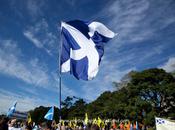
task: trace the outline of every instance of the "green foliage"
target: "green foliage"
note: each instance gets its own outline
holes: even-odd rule
[[[76,117],[80,119],[80,118],[84,117],[86,108],[86,104],[84,100],[82,99],[80,99],[74,102],[76,103],[72,104],[74,105],[70,107],[67,119],[72,119]]]
[[[43,122],[47,120],[45,119],[44,118],[45,114],[47,113],[50,108],[51,107],[47,107],[41,106],[34,109],[35,110],[29,111],[29,112],[31,116],[32,121],[38,124],[42,123]],[[54,107],[54,118],[56,121],[57,123],[59,119],[59,115],[58,117],[59,113],[57,112],[59,112],[58,108]]]
[[[151,69],[145,70],[141,72],[137,72],[133,71],[123,78],[122,83],[113,83],[116,87],[116,91],[112,92],[107,91],[102,94],[94,101],[88,104],[82,99],[77,98],[73,97],[67,97],[62,103],[63,108],[62,109],[62,119],[71,119],[75,118],[84,119],[84,115],[87,111],[89,117],[91,119],[99,117],[104,119],[105,118],[113,118],[121,120],[124,119],[129,119],[133,121],[137,121],[146,125],[154,126],[154,116],[167,117],[171,117],[175,116],[175,79],[170,73],[166,73],[163,69],[158,69],[154,68],[156,69]],[[35,122],[39,122],[44,121],[43,117],[48,110],[48,108],[40,107],[32,111],[32,118]],[[58,108],[55,117],[58,121]]]
[[[47,111],[50,109],[42,106],[36,108],[32,111],[30,111],[32,121],[38,123],[38,124],[44,121],[44,117],[47,112]]]
[[[113,92],[106,92],[102,94],[101,95],[98,99],[91,103],[87,105],[87,110],[91,117],[103,116],[106,118],[129,119],[133,121],[137,120],[147,125],[151,125],[151,127],[154,123],[154,117],[156,116],[165,117],[169,116],[173,116],[175,112],[175,81],[174,77],[170,74],[161,69],[158,69],[154,68],[156,69],[151,69],[145,70],[141,72],[135,72],[129,73],[129,76],[122,81],[124,85],[120,86],[120,87],[119,91],[118,88],[120,84],[118,83],[114,83],[112,84],[117,86],[117,91]],[[127,85],[126,83],[127,80]]]

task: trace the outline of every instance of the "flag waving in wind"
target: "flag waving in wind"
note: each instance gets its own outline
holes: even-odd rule
[[[89,114],[85,113],[85,117],[84,124],[87,125],[88,123],[88,115]]]
[[[51,107],[49,111],[48,111],[44,117],[45,119],[49,120],[53,120],[54,111],[54,107]]]
[[[156,129],[157,130],[175,130],[175,122],[172,121],[167,119],[155,117]]]
[[[106,26],[99,22],[92,22],[88,23],[83,21],[77,20],[73,20],[75,21],[63,22],[61,24],[61,30],[62,38],[63,46],[62,44],[61,64],[61,71],[64,72],[69,72],[74,75],[77,79],[90,80],[94,78],[97,74],[99,67],[100,62],[102,57],[104,53],[104,44],[115,36],[115,33],[108,29]]]
[[[15,112],[17,101],[16,101],[12,104],[14,105],[10,108],[9,109],[7,115],[7,117],[9,117]]]

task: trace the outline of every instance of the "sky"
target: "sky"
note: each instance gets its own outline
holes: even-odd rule
[[[75,96],[83,99],[88,102],[93,101],[105,91],[114,91],[115,88],[111,82],[119,82],[124,75],[133,70],[138,71],[151,68],[162,68],[169,72],[175,71],[175,0],[87,0],[0,0],[0,113],[6,113],[15,100],[18,102],[16,110],[23,111],[27,111],[33,109],[38,106],[59,106],[59,97],[58,58],[60,39],[60,25],[61,21],[68,21],[77,19],[87,21],[98,21],[103,23],[110,29],[119,34],[109,42],[105,47],[105,53],[102,60],[98,74],[92,81],[84,81],[75,79],[71,74],[62,74],[62,97],[63,101],[67,96]]]

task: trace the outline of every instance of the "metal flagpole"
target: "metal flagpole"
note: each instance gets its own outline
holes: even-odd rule
[[[60,102],[59,106],[60,110],[59,119],[61,121],[61,60],[62,46],[62,40],[61,33],[62,27],[58,30],[60,30],[60,38],[59,51],[59,104]],[[61,123],[62,122],[60,122],[60,123]]]

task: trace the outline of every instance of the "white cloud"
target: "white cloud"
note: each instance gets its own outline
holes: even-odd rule
[[[121,47],[123,44],[127,44],[136,43],[151,39],[159,34],[160,31],[165,28],[169,25],[175,22],[175,18],[171,15],[172,9],[172,5],[171,8],[167,7],[171,2],[172,1],[161,1],[141,0],[117,0],[106,6],[103,11],[99,12],[96,16],[101,18],[103,19],[105,18],[109,20],[109,24],[113,30],[119,34],[112,43],[118,43],[112,45],[114,49]],[[168,15],[169,17],[166,16]]]
[[[139,46],[135,46],[136,48],[120,50],[120,47],[126,46],[132,43],[137,43],[141,42],[146,41],[154,37],[163,29],[175,22],[174,17],[166,17],[170,15],[170,12],[168,11],[169,7],[171,1],[164,1],[142,0],[116,0],[107,5],[105,9],[96,16],[100,18],[99,15],[101,15],[101,18],[109,21],[108,25],[116,32],[120,34],[114,39],[113,39],[111,44],[106,46],[105,51],[105,56],[100,67],[100,71],[96,78],[92,81],[85,82],[82,88],[83,93],[79,94],[72,90],[67,86],[63,85],[63,94],[67,95],[71,94],[77,96],[81,95],[83,97],[92,100],[98,96],[101,93],[107,90],[113,90],[112,83],[114,81],[120,81],[123,75],[134,69],[135,71],[137,65],[141,66],[141,63],[148,64],[152,63],[145,62],[149,59],[157,54],[161,54],[163,49],[165,49],[166,44],[150,48],[145,48],[145,50],[136,47],[141,47]],[[23,32],[24,36],[28,39],[38,48],[45,51],[51,56],[53,52],[53,48],[58,47],[57,38],[50,30],[50,28],[45,18],[34,25],[27,27]],[[39,5],[38,1],[30,0],[27,2],[27,9],[31,16],[37,16],[42,13],[42,9],[44,4]],[[18,63],[22,68],[24,72],[35,72],[29,69],[30,67],[35,68],[40,65],[36,58],[26,63],[20,61],[19,56],[16,59]],[[45,77],[44,75],[49,78],[51,76],[47,76],[47,71],[44,71],[43,77]],[[31,78],[18,77],[13,74],[16,77],[23,80]],[[173,68],[168,65],[165,64],[164,68]],[[44,81],[41,79],[38,84],[43,84]],[[53,82],[54,86],[58,86],[57,82]],[[43,65],[39,70],[43,71],[44,70]],[[25,80],[25,82],[32,82],[29,80]],[[35,85],[37,81],[32,81]],[[55,81],[56,81],[57,77],[55,75]],[[41,72],[37,71],[38,75]],[[170,65],[169,61],[166,63]],[[122,67],[126,65],[128,67]],[[147,42],[146,44],[151,44]],[[29,63],[29,65],[26,64]]]
[[[153,29],[149,28],[146,28],[149,26],[147,22],[143,21],[146,16],[146,12],[148,11],[150,5],[149,1],[145,0],[133,1],[135,0],[130,0],[128,1],[117,1],[115,2],[109,7],[108,12],[113,17],[111,21],[110,22],[111,25],[115,27],[115,28],[119,34],[117,41],[121,43],[122,42],[139,42],[153,35]]]
[[[25,59],[25,58],[20,48],[18,48],[17,44],[18,43],[11,40],[0,40],[0,73],[13,78],[16,78],[28,84],[27,87],[22,86],[18,86],[18,93],[24,93],[28,93],[25,95],[23,94],[23,98],[18,95],[16,95],[16,90],[15,93],[10,93],[4,94],[0,93],[0,97],[0,101],[3,106],[4,103],[4,107],[6,107],[10,101],[14,100],[13,97],[17,100],[21,100],[23,104],[23,108],[27,108],[29,104],[30,107],[28,109],[30,108],[34,108],[34,106],[38,105],[43,103],[45,101],[39,102],[42,100],[40,94],[44,94],[41,92],[39,93],[40,89],[44,88],[45,89],[51,94],[53,93],[53,95],[57,94],[59,91],[58,87],[59,87],[58,79],[58,75],[54,72],[49,72],[49,71],[46,64],[42,63],[38,58],[29,59]],[[62,96],[73,95],[71,96],[78,95],[75,90],[70,89],[72,88],[66,86],[62,83]],[[1,92],[6,91],[6,88],[2,86]],[[30,95],[32,96],[36,96],[36,98],[34,98],[26,97]],[[47,97],[46,102],[49,99],[46,95],[45,98]]]
[[[22,57],[21,51],[17,46],[15,42],[11,40],[0,40],[1,44],[0,49],[0,73],[17,78],[27,83],[38,86],[45,87],[49,85],[50,76],[48,75],[47,68],[40,64],[38,60],[39,59],[33,59],[26,61],[22,61],[24,60]]]
[[[61,87],[62,95],[65,96],[74,96],[78,95],[77,91],[72,89],[71,88],[70,86],[66,86],[62,80]],[[52,76],[56,82],[52,85],[58,86],[57,87],[58,93],[59,91],[59,86],[60,88],[59,83],[59,79],[58,74],[54,72],[53,74],[52,72]]]
[[[159,61],[164,58],[155,60],[149,60],[158,55],[162,54],[163,50],[167,47],[167,44],[153,43],[147,41],[161,34],[159,32],[171,24],[175,21],[174,17],[167,17],[168,12],[171,12],[172,10],[168,10],[167,9],[167,5],[170,4],[170,1],[159,1],[157,4],[157,1],[145,0],[116,0],[107,5],[104,9],[97,14],[95,19],[105,19],[105,21],[109,21],[107,26],[112,29],[119,34],[118,36],[111,41],[111,44],[106,45],[104,57],[101,63],[99,72],[93,81],[83,82],[82,91],[81,97],[90,99],[92,101],[97,97],[103,92],[107,90],[114,90],[113,85],[112,87],[112,82],[115,81],[119,82],[122,77],[126,74],[132,70],[137,70],[137,66],[141,67],[143,65],[148,66],[154,62]],[[149,46],[142,46],[138,43],[146,44]],[[168,11],[165,14],[164,9]],[[133,43],[136,45],[132,48]]]
[[[26,30],[23,31],[24,36],[32,42],[37,48],[45,50],[49,55],[51,55],[56,52],[58,51],[58,38],[49,30],[49,26],[45,19],[43,19],[37,23],[33,26],[28,26]]]
[[[168,61],[158,68],[162,68],[168,72],[174,72],[175,70],[175,57],[172,57],[168,59]]]
[[[11,91],[8,91],[5,86],[1,85],[0,92],[0,112],[6,113],[8,109],[13,102],[13,101],[17,100],[18,101],[17,110],[23,111],[27,111],[41,105],[48,106],[50,106],[54,104],[55,100],[56,99],[50,100],[49,94],[44,96],[40,96],[45,94],[39,91],[43,88],[48,89],[50,94],[57,95],[59,89],[58,88],[58,77],[56,73],[49,73],[47,67],[44,63],[40,63],[39,59],[36,58],[30,59],[25,60],[25,59],[20,48],[18,48],[17,44],[18,43],[11,40],[0,40],[0,73],[13,78],[16,78],[23,81],[28,84],[27,87],[22,86],[18,86],[17,91],[12,88]],[[73,90],[62,84],[62,96],[72,95],[77,95],[77,93]]]
[[[37,46],[35,47],[42,48],[43,48],[43,46],[41,42],[33,36],[33,34],[29,31],[25,31],[24,33],[24,37],[25,36],[32,42]]]
[[[26,3],[26,8],[29,14],[33,17],[38,17],[38,16],[43,14],[43,11],[42,10],[47,7],[46,6],[45,2],[47,1],[41,0],[27,0]]]
[[[44,10],[47,10],[48,6],[48,4],[45,4],[49,1],[45,0],[24,0],[26,1],[20,0],[21,1],[17,0],[10,1],[12,0],[8,1],[8,5],[9,4],[11,9],[13,10],[13,14],[17,15],[19,18],[25,20],[27,16],[28,18],[29,16],[28,21],[30,18],[30,21],[37,21],[35,20],[39,19],[45,15],[44,12]],[[16,21],[18,21],[17,19]]]
[[[114,82],[120,82],[121,78],[126,74],[133,70],[135,70],[135,68],[133,67],[127,69],[121,70],[120,65],[120,61],[115,60],[115,61],[104,58],[100,66],[100,68],[99,72],[95,78],[91,81],[83,82],[83,84],[85,85],[81,86],[82,91],[83,91],[81,95],[82,98],[87,99],[90,101],[92,101],[98,97],[102,93],[106,91],[112,91],[116,90],[114,86],[111,84]]]
[[[148,40],[157,35],[159,30],[164,28],[170,24],[174,21],[172,19],[169,23],[169,18],[162,16],[163,9],[165,9],[167,5],[163,5],[160,7],[156,6],[155,8],[159,10],[153,13],[150,13],[151,10],[156,10],[152,6],[153,2],[155,4],[153,1],[145,0],[118,0],[111,3],[111,5],[107,5],[105,9],[97,14],[97,18],[101,13],[103,18],[110,19],[108,24],[110,25],[115,32],[120,33],[117,37],[112,40],[111,44],[108,44],[105,49],[105,56],[102,61],[100,67],[100,72],[94,80],[87,83],[83,86],[83,97],[88,98],[92,100],[97,97],[103,92],[107,90],[115,90],[111,83],[114,81],[119,82],[124,75],[133,70],[137,70],[136,66],[141,66],[142,64],[147,65],[153,62],[145,62],[150,59],[156,55],[160,55],[165,48],[165,44],[154,43],[150,49],[149,46],[137,48],[129,46],[128,50],[127,45],[133,44],[137,44]],[[158,20],[160,16],[164,18],[159,20]],[[119,49],[126,46],[126,49]],[[164,27],[159,25],[163,24]],[[160,21],[157,23],[156,21]]]
[[[1,89],[0,90],[0,109],[1,107],[0,111],[1,113],[6,114],[8,110],[12,105],[14,101],[17,101],[17,105],[16,110],[21,111],[27,111],[35,108],[36,107],[41,105],[48,106],[56,105],[55,103],[51,101],[45,100],[43,98],[41,99],[32,95],[33,96],[27,95],[22,94],[24,93],[15,93]]]

